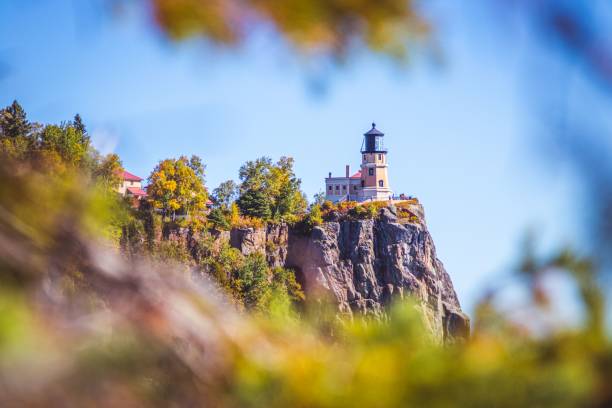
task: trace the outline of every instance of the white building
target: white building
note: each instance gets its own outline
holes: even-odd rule
[[[147,196],[147,192],[142,189],[142,181],[143,179],[133,174],[126,171],[122,171],[120,175],[122,182],[117,190],[121,195],[125,196],[129,196],[139,200]]]

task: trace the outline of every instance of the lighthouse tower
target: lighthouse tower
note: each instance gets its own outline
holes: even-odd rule
[[[388,175],[387,151],[384,147],[383,138],[385,134],[376,129],[376,123],[372,123],[372,128],[367,132],[364,135],[361,151],[362,156],[361,171],[361,178],[360,201],[377,200],[387,200],[391,198],[393,194],[389,184]]]
[[[373,122],[372,129],[365,133],[362,145],[361,151],[362,161],[360,170],[351,176],[350,166],[346,164],[344,177],[332,176],[331,171],[325,181],[326,200],[334,202],[349,201],[356,201],[361,202],[365,201],[388,200],[392,198],[393,194],[390,188],[388,178],[387,151],[384,147],[383,142],[383,133],[376,129],[376,125]]]

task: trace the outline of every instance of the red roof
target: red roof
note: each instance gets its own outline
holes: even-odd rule
[[[358,171],[349,178],[353,179],[360,179],[361,177],[361,171]]]
[[[122,179],[126,181],[142,181],[143,179],[133,174],[126,171],[123,171],[121,175]]]
[[[147,193],[143,190],[141,188],[133,187],[127,187],[127,191],[131,194],[135,196],[143,196],[141,197],[147,196]]]

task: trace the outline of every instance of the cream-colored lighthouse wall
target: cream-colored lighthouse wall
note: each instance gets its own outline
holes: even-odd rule
[[[373,187],[380,188],[379,181],[383,181],[383,187],[386,191],[390,188],[389,184],[387,166],[387,159],[385,153],[367,153],[362,155],[362,179],[364,182],[364,187]],[[373,169],[373,175],[370,175],[370,169]]]

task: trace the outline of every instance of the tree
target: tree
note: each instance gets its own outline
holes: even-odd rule
[[[229,209],[231,205],[234,201],[237,195],[238,191],[238,187],[233,180],[228,180],[221,183],[218,187],[213,190],[213,198],[215,205],[225,209]]]
[[[208,215],[208,219],[214,228],[218,230],[231,230],[231,225],[229,220],[230,216],[229,211],[224,211],[221,207],[216,207],[212,209]]]
[[[300,190],[301,182],[295,175],[293,168],[294,160],[289,157],[281,157],[277,163],[273,164],[270,158],[263,157],[253,161],[249,161],[242,166],[239,172],[241,182],[240,189],[240,195],[237,202],[243,214],[267,220],[272,219],[279,220],[283,219],[290,220],[300,214],[304,213],[307,205],[304,195]]]
[[[0,111],[0,130],[2,134],[1,136],[9,138],[26,137],[29,135],[32,126],[27,119],[25,111],[19,103],[15,99],[12,104]]]
[[[247,310],[264,311],[269,303],[272,295],[272,286],[270,283],[270,271],[266,261],[265,256],[259,253],[255,253],[247,256],[243,265],[235,271],[232,284]]]
[[[84,135],[87,134],[86,126],[84,124],[80,115],[77,113],[74,118],[73,123],[73,127]]]
[[[112,188],[116,187],[119,182],[117,173],[121,170],[121,163],[117,155],[101,156],[92,145],[80,116],[77,114],[72,122],[64,122],[58,125],[50,124],[45,126],[35,123],[28,122],[25,111],[15,100],[12,105],[0,110],[0,151],[4,156],[17,161],[27,161],[39,170],[52,173],[62,173],[68,170],[81,172],[81,174],[102,182]]]
[[[41,134],[38,152],[46,157],[59,157],[61,163],[73,167],[90,165],[91,153],[91,147],[89,138],[73,126],[64,124],[58,125],[46,125]]]
[[[294,163],[294,159],[290,157],[281,157],[277,163],[270,170],[270,178],[269,182],[270,192],[273,198],[272,209],[273,219],[287,218],[291,218],[299,214],[304,213],[307,205],[307,201],[300,189],[301,185],[301,180],[296,177],[293,169]]]
[[[204,177],[205,173],[205,167],[206,167],[203,163],[201,158],[200,157],[196,155],[192,155],[188,162],[188,166],[194,171],[195,175],[201,179],[204,184],[205,180]],[[181,157],[181,159],[186,161],[186,157]]]
[[[252,161],[248,161],[239,169],[239,177],[241,181],[240,189],[241,193],[251,189],[267,189],[268,187],[270,175],[270,170],[272,167],[272,160],[267,157],[262,157]]]
[[[123,170],[122,163],[118,155],[113,153],[114,154],[109,154],[103,158],[93,171],[93,176],[96,181],[110,189],[115,189],[120,186],[122,181],[121,174]]]
[[[270,209],[271,201],[269,197],[263,189],[248,189],[239,198],[237,202],[238,205],[242,214],[247,216],[259,218],[263,220],[267,220],[271,219],[272,214]]]
[[[164,217],[171,216],[174,221],[176,214],[182,214],[188,216],[202,215],[208,196],[207,192],[201,177],[199,177],[191,166],[189,161],[184,157],[177,159],[167,159],[160,162],[155,168],[149,177],[148,194],[148,199],[155,208],[161,209]]]
[[[237,201],[239,207],[242,214],[247,216],[256,217],[266,220],[270,219],[272,214],[270,207],[271,205],[271,194],[269,186],[270,174],[270,169],[272,166],[271,158],[263,157],[253,161],[249,161],[242,166],[239,171],[239,176],[241,181],[240,190],[240,195]]]

